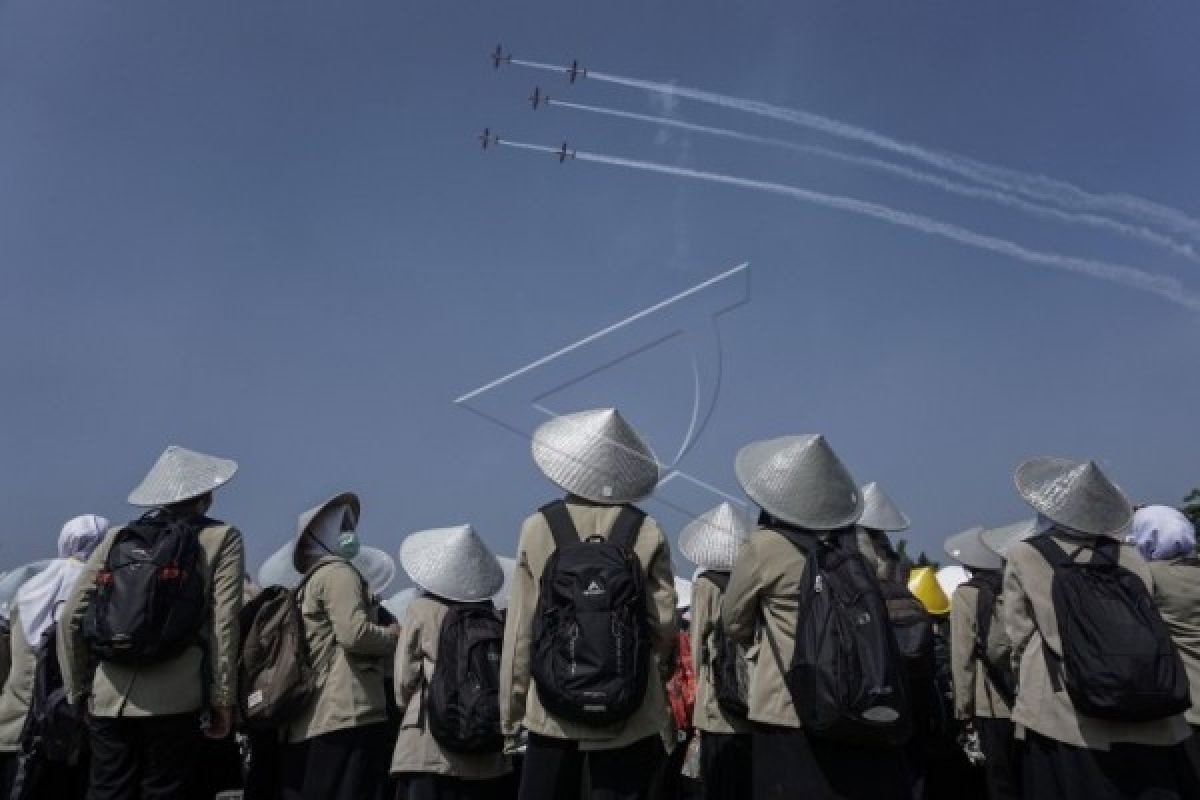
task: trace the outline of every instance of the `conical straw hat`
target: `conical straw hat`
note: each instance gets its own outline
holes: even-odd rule
[[[362,546],[358,554],[349,562],[358,570],[374,594],[379,594],[385,591],[395,577],[396,569],[394,559],[386,552],[374,547]],[[257,581],[260,587],[273,586],[281,586],[292,589],[298,586],[303,574],[295,569],[292,558],[293,542],[289,541],[271,554],[260,566],[257,572]]]
[[[984,545],[981,537],[985,529],[980,525],[951,536],[945,541],[944,548],[947,555],[969,568],[987,570],[998,570],[1003,568],[1004,560],[992,550]]]
[[[1009,549],[1018,542],[1028,538],[1036,533],[1036,518],[1030,518],[1019,522],[997,528],[985,530],[981,536],[982,543],[1002,558],[1007,559]]]
[[[746,494],[772,516],[786,523],[810,530],[835,530],[851,526],[859,519],[862,508],[862,499],[855,481],[821,434],[804,434],[754,442],[742,448],[735,459],[735,473]]]
[[[870,482],[862,488],[863,504],[863,512],[857,524],[861,527],[877,531],[896,532],[907,530],[911,524],[909,519],[894,503],[877,482]]]
[[[408,607],[415,598],[419,596],[420,590],[414,587],[409,587],[399,591],[383,601],[382,604],[387,611],[396,619],[399,624],[403,625],[406,611]]]
[[[171,444],[162,454],[143,480],[128,496],[128,502],[132,505],[142,507],[156,507],[174,504],[206,494],[227,483],[238,470],[236,461],[211,456]]]
[[[399,553],[400,563],[412,581],[427,592],[452,601],[465,602],[476,602],[489,599],[503,586],[504,574],[499,562],[470,524],[461,526],[420,531],[409,535],[402,543]]]
[[[679,550],[687,559],[702,569],[718,571],[732,571],[741,548],[748,539],[754,528],[752,521],[728,502],[724,502],[687,524],[679,534]]]
[[[515,559],[504,556],[496,556],[503,573],[503,582],[500,589],[493,595],[492,600],[496,609],[502,611],[507,609],[509,595],[511,587],[511,582],[516,563]]]
[[[546,477],[567,492],[598,503],[613,504],[631,503],[643,498],[653,491],[659,479],[658,464],[651,449],[614,408],[579,412],[555,417],[542,424],[534,433],[532,441],[532,457]]]
[[[1054,522],[1072,531],[1090,535],[1120,537],[1129,526],[1132,519],[1132,508],[1126,496],[1093,461],[1079,462],[1063,458],[1037,457],[1022,463],[1015,472],[1014,481],[1019,492],[1030,506]]]

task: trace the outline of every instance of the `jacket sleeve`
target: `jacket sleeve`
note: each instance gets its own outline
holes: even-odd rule
[[[641,534],[654,536],[656,546],[651,561],[647,566],[648,605],[651,644],[658,658],[660,666],[668,675],[673,666],[673,658],[677,644],[676,595],[670,550],[665,538],[657,523],[648,518],[644,524]]]
[[[390,655],[396,646],[397,637],[385,627],[372,622],[361,577],[352,567],[343,564],[325,568],[312,579],[321,580],[323,602],[332,625],[335,640],[339,646],[348,652],[363,655]]]
[[[758,534],[751,537],[742,548],[725,593],[722,608],[722,620],[726,635],[745,646],[751,646],[754,642],[759,613],[759,595],[763,588],[761,580],[763,568],[759,551]]]
[[[536,526],[536,517],[532,517],[524,523],[520,537],[514,571],[511,581],[502,654],[499,695],[502,732],[508,736],[516,735],[523,723],[529,686],[532,638],[532,626],[537,597],[528,551]]]
[[[974,656],[974,645],[976,634],[976,616],[977,600],[971,603],[965,592],[960,589],[955,592],[951,607],[950,617],[951,639],[951,666],[955,700],[956,719],[967,720],[975,717],[976,673],[977,664]]]
[[[241,532],[231,527],[225,535],[215,561],[212,576],[212,625],[210,637],[211,648],[212,684],[210,690],[210,703],[215,707],[230,707],[236,704],[237,666],[240,643],[239,617],[243,604],[244,548]]]
[[[708,668],[707,643],[713,632],[717,602],[717,593],[710,590],[707,579],[698,579],[694,582],[692,599],[691,652],[694,673],[699,676]]]
[[[60,622],[57,632],[57,647],[66,697],[71,706],[76,706],[91,690],[91,678],[88,649],[83,637],[83,619],[96,593],[96,578],[104,563],[113,534],[111,532],[93,552],[69,594],[60,612]]]
[[[423,671],[424,650],[422,640],[424,629],[424,620],[411,613],[406,615],[406,620],[395,654],[394,686],[397,706],[402,716],[421,687],[424,678]]]
[[[1011,655],[1014,674],[1020,676],[1020,667],[1023,655],[1036,629],[1032,607],[1011,556],[1005,569],[1003,583],[1003,605],[1002,614],[1005,631],[1012,648]]]

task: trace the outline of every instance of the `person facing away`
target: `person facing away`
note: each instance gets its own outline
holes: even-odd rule
[[[395,696],[403,720],[390,765],[397,787],[395,800],[498,800],[511,791],[509,758],[504,755],[499,720],[498,684],[503,626],[491,601],[505,581],[499,562],[470,525],[415,532],[403,541],[399,555],[402,567],[422,593],[408,605],[395,660]],[[450,645],[449,652],[441,652],[442,641]]]
[[[1011,666],[1011,650],[1002,619],[1002,571],[1005,559],[983,542],[984,528],[976,527],[950,537],[945,544],[946,553],[970,571],[970,579],[955,588],[950,605],[951,649],[955,717],[963,723],[968,737],[975,738],[984,758],[983,766],[989,799],[998,800],[1021,797],[1020,754],[1011,717],[1011,705],[1015,698]]]
[[[171,445],[127,498],[131,505],[150,509],[144,516],[108,534],[94,550],[62,609],[57,643],[65,690],[71,705],[85,705],[89,715],[91,761],[88,796],[92,800],[177,798],[183,796],[194,771],[197,737],[226,738],[233,726],[244,558],[242,536],[236,528],[207,516],[215,491],[229,481],[237,471],[237,463]]]
[[[906,583],[912,566],[909,560],[896,551],[888,537],[888,533],[898,533],[909,529],[911,522],[876,481],[862,486],[863,512],[858,523],[855,537],[858,550],[872,567],[879,578]]]
[[[1196,749],[1200,749],[1200,558],[1196,551],[1195,529],[1190,520],[1176,509],[1165,506],[1152,505],[1141,508],[1134,513],[1130,540],[1147,562],[1154,581],[1154,598],[1187,670],[1192,704],[1184,716],[1193,729]]]
[[[862,502],[856,482],[821,435],[795,435],[751,443],[738,453],[734,469],[741,487],[762,510],[758,528],[745,545],[734,568],[721,610],[726,633],[753,652],[749,676],[749,719],[753,726],[753,797],[773,800],[794,797],[801,789],[813,798],[881,799],[910,797],[909,776],[900,744],[868,746],[822,738],[805,730],[787,678],[799,638],[801,621],[826,583],[817,580],[809,553],[830,553],[838,563],[857,558],[856,579],[874,585],[875,613],[874,627],[885,637],[890,627],[871,567],[856,553],[850,556]],[[897,698],[903,695],[900,656],[893,648],[880,665],[892,674],[890,685],[877,687],[872,696]],[[898,722],[907,711],[879,709],[879,719]],[[811,544],[811,551],[796,543],[801,539]]]
[[[630,505],[653,492],[658,480],[658,464],[649,448],[616,410],[584,411],[554,418],[537,429],[531,446],[535,463],[567,496],[526,519],[521,529],[506,618],[500,690],[501,724],[511,750],[522,726],[530,732],[519,789],[522,800],[579,798],[586,762],[593,800],[646,799],[664,752],[664,740],[671,732],[663,685],[673,664],[676,601],[669,547],[658,523]],[[563,677],[577,666],[604,680],[582,690],[596,693],[596,703],[584,702]],[[603,561],[604,581],[579,580],[590,564]],[[641,607],[626,606],[636,594],[640,585]],[[547,582],[550,567],[564,581]],[[629,616],[623,619],[613,611],[623,609]]]
[[[308,705],[287,727],[282,760],[284,800],[377,800],[382,797],[387,775],[387,715],[385,685],[386,660],[394,653],[400,627],[376,624],[376,602],[353,560],[361,547],[357,531],[361,510],[358,496],[346,491],[299,515],[292,555],[294,568],[304,576],[296,591],[308,648],[315,673],[315,692]]]
[[[1004,579],[1003,613],[1019,687],[1011,718],[1024,732],[1022,768],[1025,797],[1089,800],[1200,798],[1200,779],[1181,744],[1192,734],[1181,712],[1188,701],[1183,667],[1152,604],[1141,602],[1155,591],[1152,572],[1135,548],[1119,543],[1133,516],[1128,499],[1095,463],[1056,458],[1033,458],[1017,467],[1015,482],[1020,495],[1038,513],[1032,536],[1009,547]]]
[[[696,680],[696,691],[693,724],[700,737],[700,771],[704,797],[710,800],[734,800],[745,795],[752,778],[750,724],[745,717],[745,708],[731,709],[728,701],[722,706],[723,690],[739,698],[743,688],[736,680],[739,668],[744,669],[745,652],[724,634],[720,619],[723,595],[733,569],[753,527],[751,521],[729,503],[723,503],[689,523],[679,534],[680,552],[697,567],[698,573],[692,585],[691,648]],[[718,686],[718,681],[734,678],[733,686]]]

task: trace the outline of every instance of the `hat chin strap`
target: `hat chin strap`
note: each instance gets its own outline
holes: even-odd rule
[[[318,554],[322,551],[329,555],[337,555],[338,538],[342,532],[354,529],[352,515],[349,508],[345,505],[339,505],[330,508],[318,515],[304,533],[317,548],[310,547],[306,548],[310,553]]]

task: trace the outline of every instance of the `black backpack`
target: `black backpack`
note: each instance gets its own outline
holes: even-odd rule
[[[1134,722],[1159,720],[1190,709],[1189,686],[1185,668],[1145,583],[1133,572],[1119,564],[1120,543],[1105,536],[1081,545],[1069,555],[1047,533],[1027,540],[1053,566],[1052,597],[1063,653],[1053,654],[1048,646],[1043,647],[1054,689],[1065,688],[1075,708],[1084,715],[1103,719]],[[1083,548],[1093,550],[1089,563],[1075,562],[1075,557]]]
[[[96,592],[83,620],[83,632],[91,653],[100,660],[136,664],[147,664],[165,660],[200,642],[200,630],[208,612],[198,532],[217,523],[200,515],[178,515],[166,510],[154,510],[116,533],[103,568],[96,576]]]
[[[504,629],[491,602],[481,603],[457,603],[449,606],[441,625],[436,662],[425,699],[430,732],[439,743],[448,750],[465,753],[487,753],[500,751],[503,745],[498,694],[501,655]]]
[[[974,658],[983,665],[988,680],[1007,706],[1011,708],[1015,701],[1017,689],[1017,679],[1010,660],[1004,658],[1001,663],[996,663],[988,654],[988,644],[991,628],[997,616],[996,603],[1002,594],[1002,574],[994,571],[977,571],[965,584],[976,589],[978,595],[976,614],[976,633],[973,649]]]
[[[870,535],[872,542],[883,551],[886,568],[883,575],[877,578],[898,645],[914,681],[929,682],[934,668],[934,645],[933,618],[918,599],[909,591],[906,581],[906,564],[883,533]]]
[[[242,639],[238,670],[238,702],[243,724],[247,729],[265,731],[274,730],[294,720],[309,706],[315,691],[315,674],[298,598],[304,586],[320,568],[332,562],[326,561],[317,564],[308,571],[295,589],[278,586],[266,586],[242,609],[239,618]]]
[[[57,651],[56,633],[58,625],[53,623],[46,631],[36,651],[36,661],[29,709],[20,737],[22,755],[35,756],[46,761],[66,765],[76,765],[84,748],[86,733],[83,707],[68,704]]]
[[[622,507],[607,540],[598,534],[581,541],[564,501],[559,500],[542,508],[557,547],[548,559],[542,574],[533,631],[532,673],[542,705],[553,715],[584,724],[603,725],[625,719],[640,707],[647,687],[649,650],[643,569],[633,548],[645,514],[630,506]]]
[[[811,590],[799,599],[799,612],[794,653],[790,665],[784,670],[785,680],[802,726],[815,737],[852,743],[893,746],[905,743],[911,734],[912,720],[904,664],[876,577],[861,554],[838,541],[849,533],[835,533],[829,542],[807,532],[779,528],[775,529],[806,554],[806,582]],[[779,651],[764,622],[764,630],[777,659],[782,666]]]
[[[715,699],[723,712],[733,718],[744,719],[748,716],[748,662],[744,648],[725,634],[722,618],[718,617],[713,624],[714,652],[706,655],[705,662],[711,665]],[[699,576],[715,585],[723,596],[731,576],[726,572],[705,571]],[[700,669],[702,665],[695,665],[696,670]]]

